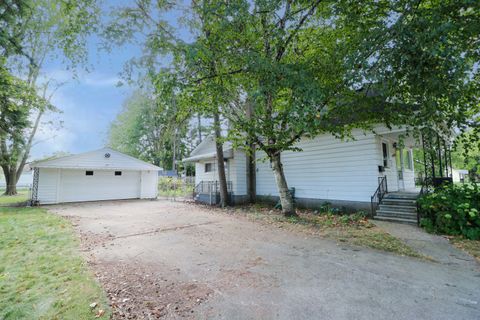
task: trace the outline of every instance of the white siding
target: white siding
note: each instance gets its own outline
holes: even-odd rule
[[[234,157],[230,160],[231,162],[230,168],[231,168],[230,180],[232,181],[232,187],[234,195],[247,195],[247,174],[246,170],[247,160],[246,156],[244,152],[240,150],[236,150],[234,153]]]
[[[38,199],[41,204],[48,204],[57,202],[57,193],[58,187],[57,189],[59,174],[59,169],[55,169],[39,168],[38,192]]]
[[[304,150],[300,152],[284,152],[281,157],[287,182],[290,187],[295,187],[296,191],[295,196],[301,198],[342,200],[355,201],[369,201],[378,184],[378,165],[382,162],[376,151],[376,140],[373,134],[365,135],[357,130],[354,134],[356,140],[350,141],[344,141],[337,139],[330,135],[321,135],[313,139],[303,139],[296,145]],[[278,194],[272,171],[269,162],[263,162],[259,160],[265,156],[262,152],[257,152],[257,157],[256,187],[258,195],[268,195],[277,196]]]
[[[246,195],[246,157],[244,151],[236,150],[233,154],[233,158],[228,159],[226,165],[226,179],[232,183],[232,190],[235,195]],[[203,160],[195,162],[195,185],[203,181],[218,181],[218,164],[215,158],[208,160]],[[205,163],[212,163],[212,172],[205,172]]]
[[[146,199],[155,198],[158,196],[158,172],[156,171],[143,171],[141,174],[141,191],[140,198]]]
[[[33,165],[35,167],[48,168],[91,169],[105,169],[138,170],[158,170],[159,168],[153,165],[134,158],[108,148],[94,151],[60,158],[41,162]],[[105,157],[106,152],[111,156]]]
[[[218,180],[217,168],[217,164],[215,159],[211,159],[207,160],[203,160],[195,163],[195,184],[197,184],[201,182],[202,181],[214,181]],[[205,172],[205,164],[207,163],[211,163],[212,165],[212,171],[208,172]]]

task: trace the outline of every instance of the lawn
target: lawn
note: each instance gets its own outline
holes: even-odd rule
[[[22,203],[27,201],[28,200],[29,190],[27,189],[18,189],[18,194],[13,196],[8,196],[4,195],[5,190],[0,190],[0,206],[14,205]]]
[[[275,225],[283,229],[289,229],[323,237],[333,239],[339,242],[352,244],[390,252],[401,255],[428,259],[400,240],[370,222],[362,214],[344,215],[326,213],[308,210],[297,210],[298,217],[292,217],[288,218],[281,214],[280,210],[277,210],[264,206],[255,205],[235,210],[238,213],[244,214],[248,219],[261,222]]]
[[[101,319],[108,319],[110,315],[109,307],[104,293],[85,263],[78,250],[78,242],[75,237],[71,225],[68,220],[48,213],[44,209],[36,208],[0,208],[0,286],[0,319],[95,319],[96,314]],[[90,307],[91,303],[96,303],[95,307]]]

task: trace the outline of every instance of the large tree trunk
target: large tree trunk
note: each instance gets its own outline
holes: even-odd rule
[[[282,207],[282,213],[286,216],[296,216],[295,208],[294,207],[293,198],[288,188],[283,169],[283,166],[281,162],[280,154],[276,153],[278,154],[269,155],[279,194]]]
[[[198,138],[200,144],[202,141],[202,130],[201,121],[201,117],[200,113],[197,113],[197,122]]]
[[[251,151],[246,154],[247,168],[247,195],[249,203],[255,203],[256,197],[256,176],[255,153],[255,145],[253,144],[249,144],[250,150]]]
[[[221,128],[219,114],[218,112],[215,112],[214,115],[215,139],[216,151],[218,166],[217,164],[218,172],[219,183],[220,193],[220,204],[222,208],[228,205],[228,194],[226,177],[225,170],[223,148],[223,144],[221,140]]]
[[[17,183],[17,177],[15,168],[11,168],[5,167],[3,169],[5,178],[6,180],[6,188],[5,195],[16,195],[17,193],[16,185]]]

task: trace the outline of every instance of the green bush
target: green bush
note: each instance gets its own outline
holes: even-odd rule
[[[159,195],[163,196],[174,197],[179,197],[192,195],[194,187],[194,185],[187,182],[187,181],[180,178],[172,177],[160,177],[158,184]]]
[[[435,192],[424,195],[418,200],[421,218],[420,223],[428,232],[438,233],[450,235],[460,235],[473,240],[480,239],[480,187],[476,184],[465,184],[461,185],[447,185],[436,190]]]

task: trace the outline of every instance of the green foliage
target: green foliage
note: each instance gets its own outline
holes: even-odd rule
[[[480,181],[480,140],[475,138],[476,137],[472,131],[468,131],[457,137],[456,141],[455,148],[452,153],[452,159],[453,167],[457,169],[467,169],[469,172],[470,181]]]
[[[180,116],[172,96],[164,95],[154,98],[152,93],[147,91],[136,91],[124,104],[122,112],[117,117],[110,127],[109,136],[109,143],[112,148],[158,165],[164,169],[172,170],[173,166],[173,161],[179,160],[183,157],[190,151],[184,139],[187,132],[187,121],[180,121]]]
[[[180,178],[170,177],[163,177],[159,179],[158,189],[159,191],[159,195],[163,196],[172,197],[179,197],[192,196],[194,188],[194,184]]]
[[[432,193],[422,196],[418,201],[420,207],[421,219],[421,224],[427,231],[432,232],[450,235],[461,235],[469,239],[480,239],[480,187],[476,184],[463,184],[461,185],[447,185],[439,189]]]

